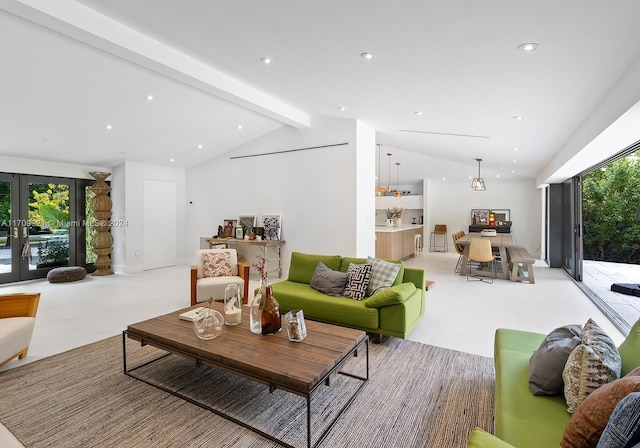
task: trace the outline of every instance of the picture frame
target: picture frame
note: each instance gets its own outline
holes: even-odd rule
[[[235,229],[235,238],[238,239],[243,239],[244,237],[244,231],[242,226],[237,226]]]
[[[488,224],[490,210],[488,209],[472,209],[471,212],[471,223],[472,225],[483,224]]]
[[[251,234],[252,229],[256,226],[256,214],[242,214],[238,216],[238,226],[243,229],[243,235],[247,235]]]
[[[230,226],[233,228],[237,227],[238,220],[236,219],[226,219],[222,222],[224,222],[224,226],[225,228],[229,226]]]
[[[281,238],[282,218],[280,214],[263,214],[262,217],[263,239],[268,240],[280,240]]]
[[[233,234],[234,227],[230,225],[227,225],[223,227],[223,237],[226,238],[230,238],[234,235]]]
[[[494,209],[490,210],[495,214],[495,221],[498,222],[509,222],[511,221],[510,214],[510,209]]]

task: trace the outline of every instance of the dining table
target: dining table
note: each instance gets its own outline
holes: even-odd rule
[[[473,239],[480,238],[485,238],[491,241],[491,248],[497,248],[499,253],[498,259],[501,269],[495,272],[497,278],[509,279],[510,274],[507,255],[507,247],[517,245],[511,233],[498,233],[494,236],[485,236],[478,232],[474,232],[465,235],[456,240],[455,244],[464,245],[464,251],[463,251],[460,271],[460,275],[466,276],[467,272],[468,258],[470,243]]]

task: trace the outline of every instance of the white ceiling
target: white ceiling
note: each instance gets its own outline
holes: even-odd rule
[[[501,175],[501,179],[535,178],[640,55],[640,40],[637,36],[640,1],[618,0],[613,8],[607,0],[540,0],[535,2],[488,0],[400,0],[325,0],[321,2],[245,0],[67,0],[1,0],[0,5],[0,155],[61,161],[111,167],[126,161],[188,168],[285,124],[303,128],[318,115],[362,120],[377,131],[377,140],[401,165],[402,184],[429,177],[463,180],[477,172],[476,158],[482,158],[482,177]],[[527,54],[516,48],[524,42],[538,42],[538,50]],[[359,55],[371,51],[377,57],[368,63]],[[383,155],[382,181],[386,183],[387,161]],[[275,60],[269,67],[259,60],[265,56]]]

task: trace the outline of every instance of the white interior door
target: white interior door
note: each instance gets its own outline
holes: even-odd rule
[[[146,270],[177,265],[177,246],[176,242],[177,234],[177,208],[176,204],[177,196],[175,182],[144,180],[144,250],[143,269]]]

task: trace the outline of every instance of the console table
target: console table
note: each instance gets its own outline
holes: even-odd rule
[[[226,237],[222,238],[218,237],[219,238],[208,238],[207,241],[210,249],[221,246],[227,248],[234,245],[242,245],[255,246],[260,250],[262,255],[268,262],[272,261],[277,263],[278,278],[282,278],[281,247],[285,244],[286,240],[254,240],[231,238]]]

